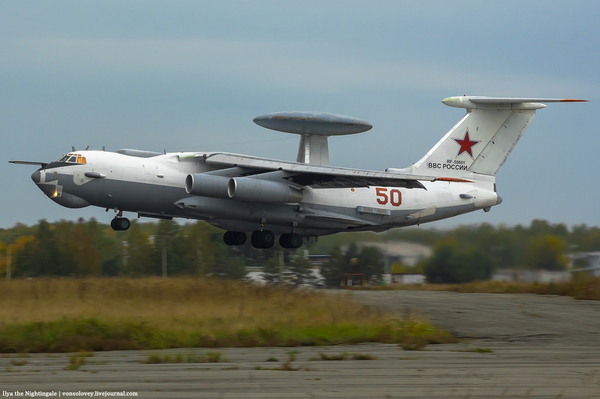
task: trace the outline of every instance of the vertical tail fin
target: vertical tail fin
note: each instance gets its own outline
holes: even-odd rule
[[[467,114],[422,158],[404,171],[414,174],[423,175],[460,178],[469,172],[491,176],[495,176],[510,154],[512,150],[535,116],[535,110],[547,107],[541,102],[578,102],[583,100],[517,98],[502,98],[463,96],[445,98],[442,103],[450,106],[467,109]]]

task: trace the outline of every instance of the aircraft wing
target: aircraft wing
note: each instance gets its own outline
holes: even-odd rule
[[[240,167],[267,172],[276,171],[286,172],[292,182],[305,186],[311,186],[316,188],[387,186],[414,188],[425,188],[418,180],[433,181],[437,177],[429,176],[421,176],[347,168],[318,165],[294,162],[290,162],[226,153],[206,153],[204,154],[196,154],[194,158],[203,160],[208,164],[223,166]]]

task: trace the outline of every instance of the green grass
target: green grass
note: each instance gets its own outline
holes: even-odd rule
[[[300,353],[300,351],[295,350],[287,352],[288,356],[289,354],[289,361],[295,361],[296,359],[296,355]]]
[[[141,361],[141,363],[148,364],[175,363],[215,363],[226,362],[226,358],[225,360],[220,352],[209,352],[205,354],[199,354],[192,352],[184,354],[166,354],[162,355],[157,353],[150,354],[147,359]]]
[[[87,360],[87,358],[93,356],[93,353],[85,352],[78,352],[80,353],[75,353],[71,355],[69,365],[64,369],[67,370],[78,370],[82,365],[86,364]]]
[[[116,350],[153,350],[175,348],[256,347],[284,347],[319,346],[376,342],[423,346],[430,344],[458,342],[456,338],[423,320],[410,318],[402,319],[391,313],[359,305],[346,296],[268,287],[258,287],[234,281],[183,278],[163,279],[155,278],[123,279],[90,278],[86,279],[48,279],[0,281],[0,353],[81,352]],[[294,361],[298,352],[292,351],[288,353],[290,361]]]
[[[284,328],[261,328],[233,331],[223,330],[210,335],[204,335],[194,331],[162,328],[145,323],[119,322],[100,321],[94,317],[80,320],[64,319],[59,321],[26,323],[0,327],[0,352],[8,353],[27,352],[60,352],[149,349],[223,347],[319,346],[373,342],[397,343],[422,347],[428,344],[458,342],[451,335],[428,324],[408,321],[393,321],[374,325],[346,324],[315,327],[305,326],[290,329]]]

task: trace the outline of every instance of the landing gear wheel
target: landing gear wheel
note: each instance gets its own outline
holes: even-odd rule
[[[251,243],[254,248],[263,249],[267,249],[273,247],[275,239],[275,236],[273,232],[269,230],[257,230],[252,233],[251,238]]]
[[[120,231],[128,230],[129,229],[131,224],[129,219],[125,218],[117,217],[118,218],[114,218],[111,222],[111,226],[113,230]]]
[[[225,244],[230,245],[242,245],[246,242],[247,238],[246,234],[242,232],[238,232],[228,231],[223,235],[223,240]]]
[[[281,247],[286,248],[296,249],[301,247],[303,243],[303,237],[298,234],[282,234],[280,237],[279,242]]]

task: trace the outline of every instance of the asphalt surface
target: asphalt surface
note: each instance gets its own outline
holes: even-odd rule
[[[460,344],[432,345],[421,351],[405,351],[395,345],[371,344],[336,347],[216,349],[225,361],[216,363],[143,364],[151,354],[201,354],[210,350],[184,349],[157,351],[124,351],[95,353],[78,370],[67,370],[69,354],[6,355],[0,358],[0,395],[7,398],[12,394],[36,391],[39,398],[54,392],[66,398],[69,392],[94,393],[97,398],[104,392],[134,393],[141,398],[529,398],[600,398],[600,302],[575,300],[562,297],[528,295],[462,294],[439,292],[402,291],[372,292],[360,291],[352,294],[358,302],[372,306],[382,306],[399,314],[427,317],[435,324],[465,339]],[[345,352],[349,354],[349,360],[321,360],[320,354],[339,355]],[[352,360],[352,354],[369,354],[376,360]],[[332,295],[347,293],[332,291]],[[296,358],[286,365],[292,355]]]

